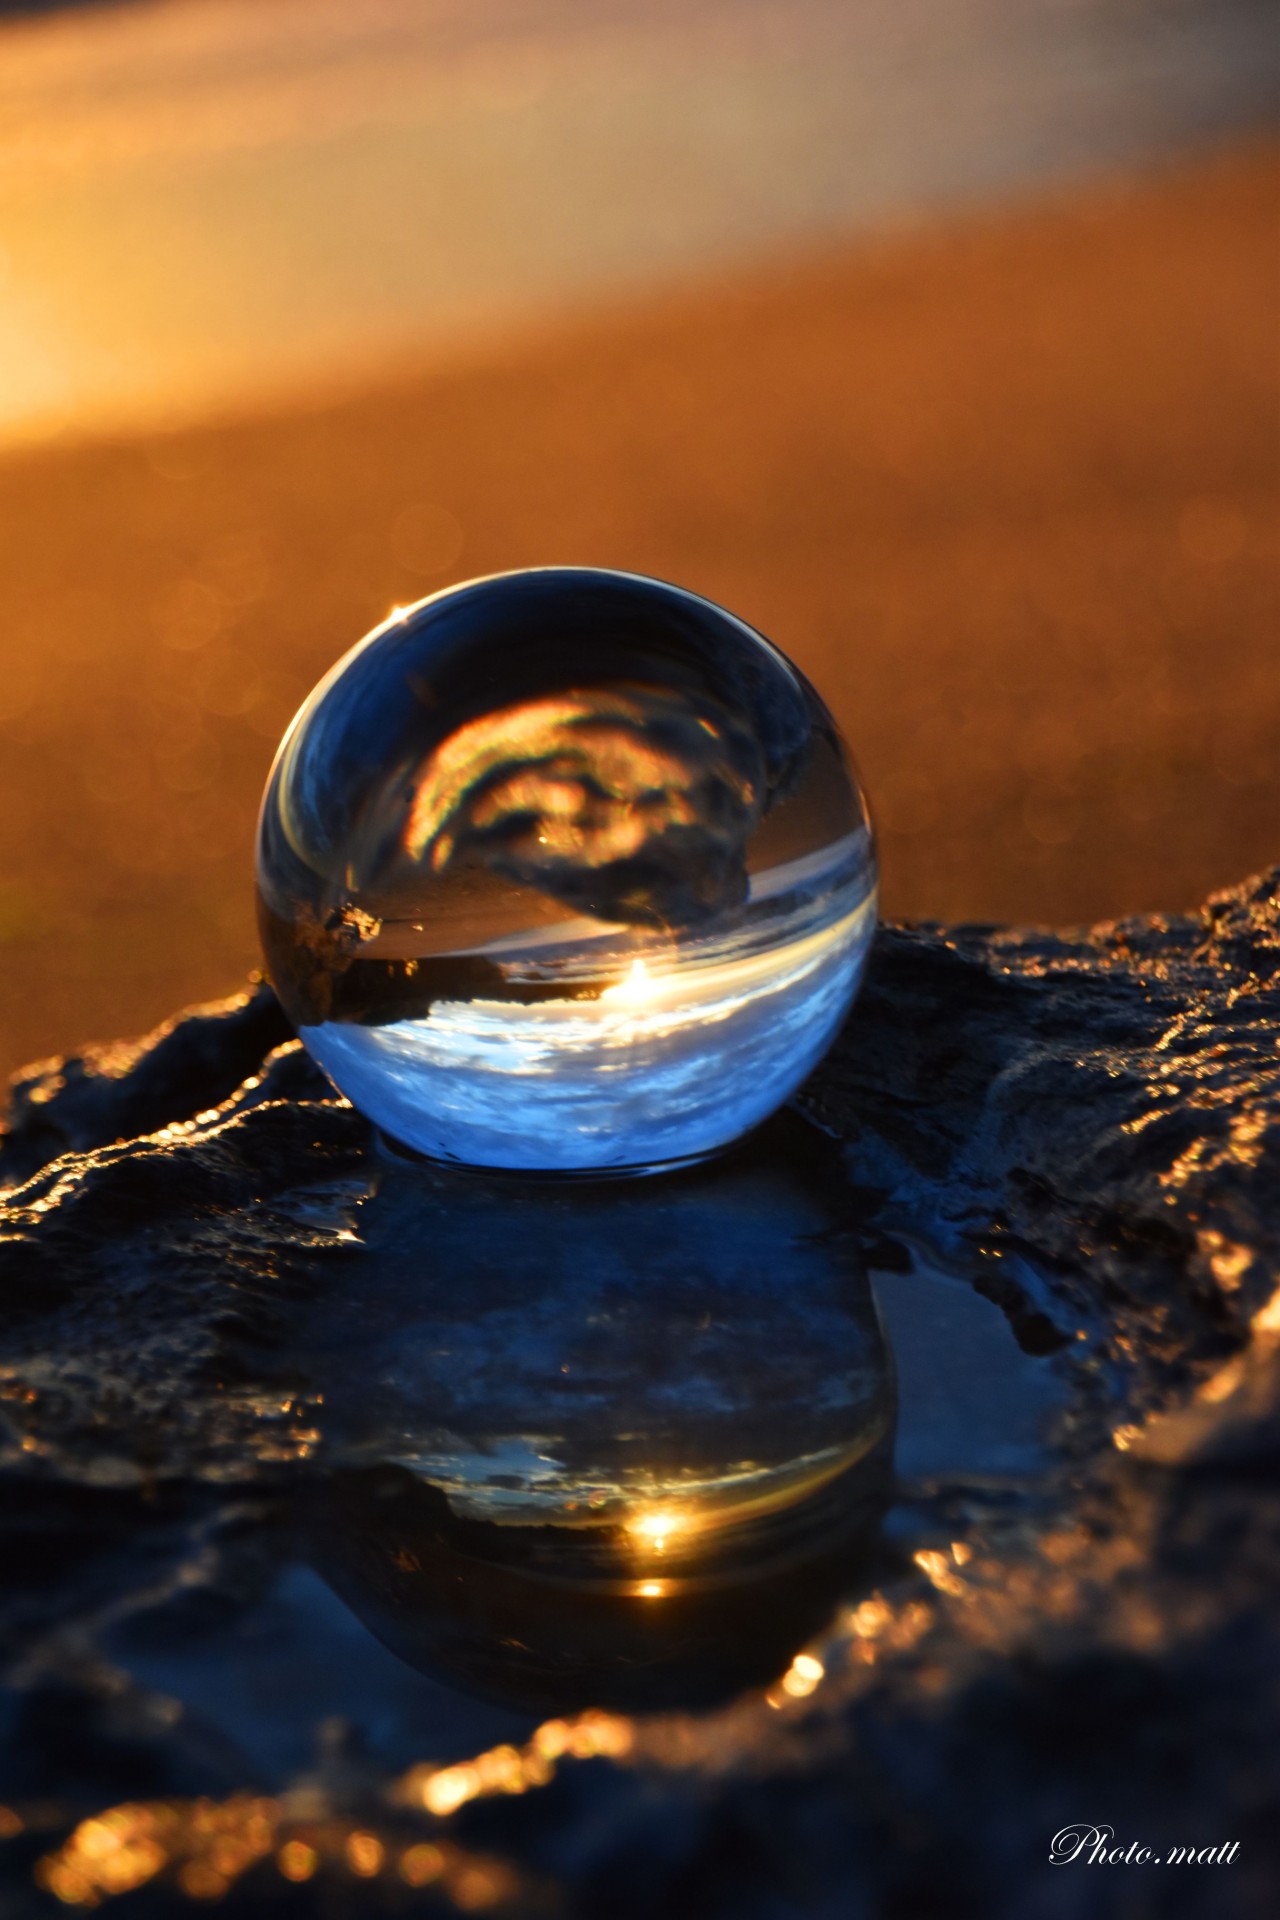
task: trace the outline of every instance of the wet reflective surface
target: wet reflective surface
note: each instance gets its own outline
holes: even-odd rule
[[[835,1142],[788,1110],[718,1158],[640,1181],[484,1174],[383,1150],[358,1185],[316,1194],[306,1219],[344,1241],[340,1282],[310,1300],[293,1336],[315,1440],[315,1462],[275,1524],[282,1572],[254,1611],[234,1627],[150,1612],[121,1631],[112,1649],[134,1675],[248,1744],[239,1770],[288,1778],[327,1722],[361,1728],[383,1765],[408,1766],[426,1748],[437,1760],[533,1735],[540,1717],[593,1709],[638,1714],[713,1707],[786,1674],[838,1611],[888,1577],[949,1503],[1015,1499],[1043,1473],[1059,1385],[1044,1360],[1021,1351],[1002,1312],[919,1247],[869,1272],[860,1249],[861,1213]]]
[[[286,736],[263,801],[258,860],[260,923],[271,976],[308,1049],[348,1097],[396,1138],[425,1153],[474,1165],[554,1170],[647,1166],[695,1157],[739,1136],[777,1107],[817,1063],[849,1009],[875,925],[876,863],[867,814],[834,724],[816,694],[765,639],[711,603],[657,582],[591,570],[550,569],[483,580],[435,597],[374,633],[322,682]]]
[[[327,1457],[336,1468],[308,1514],[312,1558],[339,1592],[397,1653],[486,1695],[550,1711],[589,1704],[646,1708],[709,1702],[776,1676],[857,1577],[890,1491],[893,1409],[892,1367],[841,1197],[836,1148],[794,1115],[781,1115],[723,1158],[642,1182],[495,1178],[389,1156],[357,1222],[350,1296],[317,1317],[306,1357]]]
[[[437,1886],[455,1903],[524,1910],[538,1889],[502,1861],[423,1824],[548,1785],[565,1761],[636,1756],[663,1715],[736,1713],[747,1699],[798,1712],[860,1637],[920,1631],[910,1608],[896,1625],[880,1594],[914,1563],[935,1583],[954,1582],[945,1542],[978,1515],[1017,1512],[1042,1477],[1061,1383],[1044,1359],[1020,1351],[1002,1312],[918,1245],[873,1239],[868,1271],[865,1202],[848,1181],[842,1147],[788,1109],[719,1156],[644,1179],[487,1173],[376,1147],[356,1174],[289,1195],[290,1232],[333,1250],[289,1312],[287,1412],[303,1456],[273,1511],[244,1507],[178,1575],[97,1628],[108,1687],[67,1727],[56,1691],[15,1700],[0,1788],[25,1807],[71,1743],[95,1792],[117,1802],[34,1866],[41,1883],[65,1902],[126,1891],[163,1871],[191,1898],[316,1876]],[[888,1327],[903,1351],[901,1400]],[[95,1774],[97,1750],[110,1755],[110,1781]]]

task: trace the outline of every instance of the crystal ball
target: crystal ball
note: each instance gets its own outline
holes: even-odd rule
[[[281,743],[264,795],[256,854],[260,929],[271,979],[305,1046],[344,1096],[395,1140],[429,1156],[492,1168],[562,1171],[651,1167],[703,1156],[744,1133],[784,1102],[817,1063],[848,1013],[875,927],[876,859],[867,809],[833,719],[811,686],[769,641],[715,603],[659,581],[601,570],[548,568],[479,579],[398,611],[341,659],[306,701]]]

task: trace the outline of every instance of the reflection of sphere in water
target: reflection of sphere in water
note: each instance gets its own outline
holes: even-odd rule
[[[494,1178],[388,1153],[378,1158],[336,1286],[314,1299],[295,1359],[317,1396],[318,1453],[330,1470],[311,1491],[311,1558],[356,1613],[408,1662],[486,1697],[554,1712],[589,1704],[636,1708],[703,1705],[777,1676],[875,1565],[878,1519],[890,1491],[895,1402],[892,1365],[860,1255],[839,1147],[794,1113],[781,1113],[727,1152],[650,1180]]]
[[[265,794],[257,852],[260,919],[272,980],[309,1049],[344,1093],[391,1134],[425,1153],[479,1165],[555,1169],[642,1166],[700,1155],[743,1133],[782,1102],[820,1058],[849,1008],[874,927],[876,866],[868,818],[832,720],[813,690],[767,641],[715,605],[662,583],[602,571],[549,569],[482,580],[427,600],[368,636],[314,691],[283,742]]]

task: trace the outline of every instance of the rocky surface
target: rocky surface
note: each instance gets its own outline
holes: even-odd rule
[[[927,1245],[1003,1310],[1023,1350],[1053,1368],[1064,1393],[1049,1465],[1019,1488],[940,1477],[892,1515],[882,1556],[787,1685],[709,1711],[631,1719],[590,1712],[458,1751],[443,1773],[330,1725],[308,1766],[246,1764],[181,1697],[133,1670],[127,1648],[194,1647],[256,1615],[280,1558],[281,1512],[325,1472],[325,1409],[298,1357],[318,1301],[341,1299],[379,1145],[290,1040],[269,989],[185,1016],[142,1043],[31,1069],[15,1085],[0,1236],[0,1629],[5,1665],[0,1914],[107,1900],[126,1915],[218,1896],[232,1913],[470,1910],[741,1920],[942,1914],[1013,1920],[1082,1915],[1251,1915],[1274,1911],[1280,1653],[1280,871],[1215,898],[1196,916],[1115,923],[1071,936],[980,928],[884,928],[854,1017],[798,1104],[840,1142],[866,1261],[905,1266]],[[1239,1842],[1231,1863],[1048,1864],[1051,1837],[1083,1822],[1155,1851]],[[279,1693],[277,1712],[307,1715],[308,1701]]]

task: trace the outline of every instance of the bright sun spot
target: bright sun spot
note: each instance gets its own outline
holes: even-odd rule
[[[669,1509],[654,1509],[631,1518],[626,1523],[628,1532],[640,1543],[659,1553],[664,1551],[669,1537],[673,1534],[687,1529],[690,1523],[687,1516]]]
[[[648,1004],[656,997],[660,986],[650,973],[643,959],[636,958],[625,976],[613,986],[604,990],[600,996],[601,1002],[629,1008],[638,1008]]]

